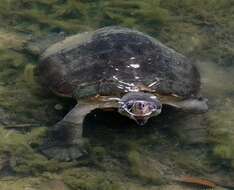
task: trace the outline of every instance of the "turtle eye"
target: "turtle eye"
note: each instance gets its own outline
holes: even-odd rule
[[[157,107],[156,106],[151,104],[149,107],[151,108],[149,109],[155,110]]]
[[[158,108],[156,109],[161,109],[163,107],[160,105],[155,106]]]
[[[161,105],[150,104],[149,106],[151,110],[157,110],[161,109]]]
[[[133,106],[133,102],[127,102],[126,104],[126,108],[129,110],[131,110],[132,106]]]

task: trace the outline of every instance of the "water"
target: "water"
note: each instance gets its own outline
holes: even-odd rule
[[[234,143],[234,107],[233,51],[234,45],[233,26],[233,1],[221,0],[210,1],[148,0],[141,1],[135,0],[126,1],[100,0],[96,1],[54,0],[46,1],[42,0],[30,1],[2,0],[0,4],[0,120],[0,176],[0,189],[7,190],[72,189],[104,190],[115,189],[190,189],[199,187],[184,186],[174,180],[179,176],[195,176],[216,182],[221,186],[214,189],[233,187],[234,151],[233,147]],[[62,37],[84,31],[90,31],[107,25],[119,25],[134,28],[147,33],[169,46],[191,58],[200,70],[202,81],[202,94],[209,99],[210,112],[200,115],[178,113],[170,108],[153,120],[144,128],[137,128],[134,123],[114,113],[96,111],[87,117],[84,127],[86,136],[90,140],[84,146],[88,154],[83,158],[74,163],[59,162],[55,160],[49,160],[38,152],[38,148],[43,140],[47,129],[59,120],[74,106],[74,102],[64,98],[59,98],[41,88],[35,79],[32,69],[38,62],[38,39],[55,38],[55,33],[59,33]],[[31,39],[35,40],[30,51],[23,50],[24,43]],[[59,103],[62,109],[55,109]]]

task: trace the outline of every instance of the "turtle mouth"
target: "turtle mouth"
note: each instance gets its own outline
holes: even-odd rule
[[[144,120],[145,118],[145,116],[135,116],[133,117],[137,120]]]
[[[134,119],[137,124],[141,126],[145,125],[148,120],[148,117],[142,116],[135,116]]]

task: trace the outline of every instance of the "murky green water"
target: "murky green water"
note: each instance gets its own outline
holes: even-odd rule
[[[63,189],[74,190],[117,190],[127,189],[131,190],[156,189],[186,189],[199,188],[195,186],[185,186],[173,180],[179,176],[194,176],[207,179],[216,182],[221,186],[215,189],[229,188],[234,187],[234,118],[234,68],[233,64],[234,56],[234,0],[145,0],[141,1],[135,0],[124,1],[106,0],[85,1],[79,0],[1,0],[0,5],[0,147],[0,189],[7,190],[36,190]],[[43,140],[46,130],[63,117],[73,104],[70,100],[59,98],[42,90],[35,80],[32,69],[38,62],[36,42],[33,53],[25,50],[25,45],[29,40],[52,38],[56,32],[68,35],[96,29],[101,26],[118,25],[130,27],[152,35],[164,43],[194,60],[200,70],[202,78],[202,92],[209,100],[209,112],[202,115],[193,115],[174,112],[170,110],[155,119],[145,128],[138,128],[128,127],[132,124],[114,114],[98,112],[93,115],[89,115],[84,127],[89,140],[85,145],[88,155],[76,162],[64,163],[53,160],[49,160],[38,152],[38,148]],[[108,122],[105,118],[110,118]]]

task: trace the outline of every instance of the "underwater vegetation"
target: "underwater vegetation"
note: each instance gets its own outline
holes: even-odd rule
[[[4,19],[4,22],[1,22],[2,27],[10,28],[20,32],[37,36],[45,35],[49,32],[64,32],[67,34],[76,33],[79,31],[86,31],[109,25],[121,25],[138,29],[154,36],[183,53],[191,53],[203,59],[208,59],[220,64],[232,65],[233,61],[233,33],[234,25],[232,21],[234,16],[233,11],[233,1],[225,0],[166,0],[162,1],[158,0],[146,0],[142,1],[138,0],[119,1],[113,0],[97,0],[93,1],[77,0],[2,0],[0,7],[0,18]]]
[[[234,148],[233,150],[234,143],[233,136],[234,132],[233,125],[233,116],[234,112],[233,107],[228,106],[233,103],[232,100],[231,100],[227,98],[223,103],[224,103],[224,107],[222,107],[219,111],[215,111],[211,113],[212,115],[209,117],[212,129],[213,130],[210,130],[210,139],[214,144],[218,144],[219,145],[215,146],[214,151],[215,155],[216,155],[222,158],[228,162],[233,168],[234,164]]]
[[[91,0],[1,0],[0,5],[0,134],[0,174],[1,178],[0,188],[5,190],[46,189],[53,187],[59,187],[70,190],[111,190],[132,189],[137,190],[161,188],[171,190],[171,186],[165,186],[173,175],[187,174],[201,176],[224,168],[227,175],[234,169],[234,136],[233,119],[234,109],[232,73],[234,54],[234,0],[228,0]],[[167,45],[186,55],[194,60],[198,60],[204,86],[202,90],[209,99],[210,110],[202,119],[201,124],[207,126],[207,141],[201,145],[191,144],[185,140],[198,139],[193,130],[184,130],[185,122],[177,123],[178,129],[169,130],[167,125],[165,130],[150,129],[142,130],[140,133],[131,129],[121,131],[102,128],[99,137],[93,137],[85,146],[87,154],[83,159],[73,163],[59,163],[55,160],[49,160],[38,152],[38,147],[41,143],[47,129],[62,118],[71,107],[72,101],[56,97],[40,88],[36,80],[34,69],[38,61],[38,56],[30,52],[25,51],[25,44],[32,40],[45,38],[58,33],[65,36],[84,31],[88,31],[110,25],[119,25],[137,29],[147,33],[157,38]],[[196,118],[187,117],[186,123],[192,122],[198,124]]]

